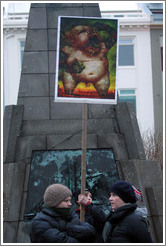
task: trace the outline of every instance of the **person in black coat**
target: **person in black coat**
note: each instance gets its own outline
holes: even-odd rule
[[[123,181],[117,181],[112,187],[110,193],[110,198],[109,198],[111,205],[112,209],[107,219],[107,221],[104,227],[103,234],[103,238],[105,243],[153,243],[149,230],[149,227],[146,218],[135,212],[137,207],[137,201],[134,190],[131,184],[127,182]]]
[[[78,216],[75,212],[71,212],[71,198],[72,194],[70,190],[66,186],[59,184],[53,184],[46,188],[44,195],[44,207],[40,213],[39,213],[32,219],[30,227],[30,237],[32,243],[90,243],[94,241],[95,234],[95,230],[92,225],[85,222],[81,222]]]
[[[78,205],[83,205],[85,209],[85,221],[89,223],[94,227],[96,231],[94,243],[103,243],[102,233],[106,220],[106,216],[104,212],[101,208],[97,206],[92,203],[92,195],[90,191],[86,190],[85,193],[85,195],[79,194],[78,197],[78,201],[76,201]],[[80,208],[78,208],[77,210],[76,208],[76,212],[80,217]]]

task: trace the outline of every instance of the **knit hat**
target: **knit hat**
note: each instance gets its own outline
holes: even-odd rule
[[[143,202],[143,197],[142,193],[140,189],[135,187],[136,186],[132,186],[134,190],[136,197],[137,201],[142,202]]]
[[[44,202],[47,206],[51,207],[55,207],[60,203],[66,199],[67,197],[72,196],[72,192],[68,189],[69,188],[61,184],[53,184],[49,186],[48,186],[44,194]]]
[[[131,184],[125,181],[117,181],[111,188],[110,192],[112,192],[119,196],[125,203],[135,203],[137,201],[134,190]]]

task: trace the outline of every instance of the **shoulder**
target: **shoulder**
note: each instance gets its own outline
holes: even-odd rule
[[[106,215],[102,208],[98,206],[94,205],[92,205],[91,209],[91,213],[92,217],[96,220],[95,221],[102,224],[105,223],[106,219]]]
[[[129,220],[139,220],[142,216],[138,213],[137,213],[134,211],[130,212],[130,213],[126,215],[126,218]]]
[[[59,222],[60,218],[55,212],[48,209],[43,209],[42,211],[37,214],[36,215],[32,220],[31,223],[31,225],[39,226],[43,225],[48,226],[52,223],[52,221],[56,224],[58,220]]]
[[[50,215],[44,212],[42,211],[44,210],[41,211],[35,215],[35,216],[32,220],[32,221],[45,219],[46,218]]]
[[[94,211],[105,214],[102,208],[96,205],[92,204],[91,204],[87,207],[90,207],[92,211]]]
[[[42,230],[42,231],[44,230],[48,230],[46,229],[50,228],[50,223],[52,219],[51,217],[47,215],[42,212],[39,213],[32,219],[31,224],[31,232],[34,233],[34,232]]]
[[[132,212],[126,216],[124,220],[130,225],[133,227],[138,227],[144,225],[144,226],[146,225],[147,227],[147,220],[146,218],[141,215],[143,214],[138,213],[135,211]]]
[[[35,219],[41,219],[39,218],[43,219],[41,218],[57,217],[58,215],[52,210],[47,208],[43,208],[39,213],[38,212],[34,218]]]

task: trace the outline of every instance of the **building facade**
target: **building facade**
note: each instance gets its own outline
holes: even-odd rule
[[[128,101],[133,103],[141,133],[148,131],[146,130],[162,129],[163,116],[162,73],[162,40],[163,36],[162,32],[163,28],[163,21],[162,14],[163,4],[154,4],[153,6],[149,4],[139,4],[137,10],[123,11],[102,11],[101,14],[103,18],[118,18],[120,23],[119,30],[119,53],[118,76],[118,84],[119,102]],[[21,4],[15,3],[15,10],[11,3],[7,13],[4,17],[3,29],[4,65],[4,106],[8,105],[17,104],[17,100],[23,52],[26,36],[26,31],[29,12],[28,7],[21,12],[20,8]]]
[[[138,4],[138,9],[131,11],[104,11],[101,13],[103,18],[119,18],[120,22],[119,52],[118,81],[119,101],[129,101],[133,102],[137,117],[141,133],[145,133],[147,131],[158,131],[162,132],[163,122],[163,52],[163,3],[144,4]]]
[[[151,46],[152,62],[152,74],[153,92],[154,112],[154,122],[155,126],[154,127],[156,131],[162,132],[163,126],[163,27],[161,24],[163,20],[163,8],[162,3],[158,3],[158,4],[154,3],[150,3],[144,6],[146,7],[151,13],[153,17],[153,21],[150,27]]]

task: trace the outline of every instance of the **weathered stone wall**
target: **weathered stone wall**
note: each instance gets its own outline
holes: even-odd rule
[[[82,127],[82,105],[70,103],[54,103],[54,87],[56,56],[56,47],[57,25],[58,15],[71,16],[79,16],[100,17],[100,13],[98,4],[89,3],[85,4],[78,3],[74,4],[67,4],[35,3],[31,5],[24,56],[20,84],[18,99],[18,106],[6,106],[4,117],[4,243],[30,243],[26,225],[23,220],[28,188],[31,157],[33,150],[58,150],[81,149]],[[156,162],[146,162],[145,156],[137,121],[132,105],[127,103],[121,103],[116,106],[89,104],[87,116],[87,148],[92,149],[112,148],[118,168],[121,179],[125,179],[142,189],[145,197],[145,201],[152,224],[152,230],[155,241],[161,240],[162,225],[162,192],[158,192],[162,187],[162,174]],[[161,228],[160,232],[155,225],[155,219]]]

